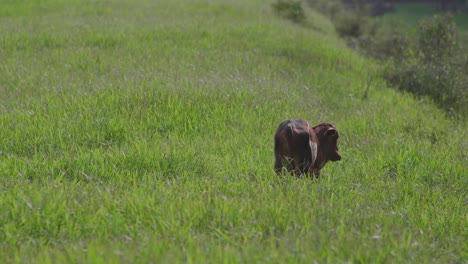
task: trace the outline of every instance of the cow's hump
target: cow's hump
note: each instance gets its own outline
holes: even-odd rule
[[[309,134],[310,126],[308,122],[306,120],[302,119],[290,119],[290,124],[289,124],[291,128],[294,132],[296,134]]]

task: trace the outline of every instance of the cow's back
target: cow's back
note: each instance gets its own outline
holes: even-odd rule
[[[303,119],[288,119],[279,124],[275,137],[275,169],[277,173],[280,173],[281,167],[285,167],[289,170],[292,170],[299,174],[308,173],[313,165],[317,155],[317,145],[313,139],[316,139],[315,133],[308,122]]]
[[[289,121],[289,125],[291,128],[293,132],[293,134],[299,135],[304,134],[309,134],[310,126],[310,125],[306,120],[302,119],[289,119],[286,121]]]

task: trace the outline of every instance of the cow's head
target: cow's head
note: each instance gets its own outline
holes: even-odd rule
[[[314,128],[319,139],[322,153],[327,160],[333,161],[337,161],[341,160],[341,156],[339,152],[337,143],[339,136],[338,132],[334,126],[330,124],[326,123],[322,123]]]

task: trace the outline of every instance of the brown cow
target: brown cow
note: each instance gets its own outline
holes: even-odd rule
[[[314,175],[318,178],[320,174],[320,169],[322,169],[328,161],[337,161],[341,159],[337,146],[338,132],[334,126],[328,123],[322,123],[312,128],[309,123],[303,119],[288,119],[280,123],[275,135],[275,172],[281,176],[283,167],[297,177],[304,174]]]

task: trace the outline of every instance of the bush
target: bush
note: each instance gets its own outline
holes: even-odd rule
[[[308,2],[312,7],[329,16],[335,26],[336,31],[341,37],[348,38],[358,38],[374,27],[373,23],[369,17],[370,7],[363,3],[354,3],[354,5],[346,5],[339,0],[309,0]]]
[[[274,10],[280,16],[290,20],[296,23],[300,23],[304,21],[305,17],[305,13],[302,7],[301,1],[287,0],[278,0],[277,2],[272,5]]]
[[[367,28],[369,22],[367,17],[351,12],[343,12],[343,13],[335,17],[333,21],[337,32],[341,37],[346,37],[357,38],[364,34]]]
[[[330,17],[338,34],[345,39],[351,47],[366,55],[382,60],[386,66],[383,74],[389,83],[403,90],[411,92],[418,96],[429,96],[443,108],[451,112],[457,112],[462,116],[468,115],[468,66],[467,49],[459,44],[455,21],[452,15],[436,16],[420,22],[417,37],[412,37],[407,33],[399,30],[402,26],[394,23],[388,26],[377,23],[370,16],[369,8],[365,5],[366,1],[351,1],[354,5],[348,6],[339,0],[308,0],[311,7]]]
[[[419,45],[419,58],[430,63],[442,60],[450,59],[458,49],[457,42],[457,38],[456,25],[453,16],[449,15],[441,16],[437,15],[432,18],[424,20],[419,23],[418,37]]]
[[[395,28],[399,28],[398,25],[382,26],[375,24],[375,26],[372,30],[367,32],[359,37],[348,41],[351,47],[366,55],[382,60],[387,60],[392,59],[400,62],[406,58],[412,46],[414,46],[414,40],[410,38],[410,36],[399,31]]]
[[[387,69],[386,77],[392,84],[397,85],[400,89],[408,91],[420,96],[425,95],[430,96],[436,102],[444,108],[450,111],[456,111],[464,115],[468,112],[468,101],[467,97],[468,81],[468,61],[466,50],[458,42],[457,37],[456,26],[453,17],[449,15],[437,16],[421,21],[418,30],[418,34],[417,45],[411,56],[395,63]]]
[[[337,17],[346,12],[346,8],[344,4],[339,0],[309,0],[308,2],[311,7],[316,10],[326,15],[332,19],[330,20],[333,20]]]
[[[329,16],[334,25],[337,32],[341,37],[345,38],[349,46],[357,50],[363,54],[382,60],[387,60],[391,59],[400,62],[406,58],[409,51],[414,44],[409,35],[397,30],[402,27],[401,22],[395,21],[390,25],[386,26],[377,22],[370,16],[372,8],[368,5],[366,1],[348,1],[348,6],[339,0],[308,0],[311,7]]]

